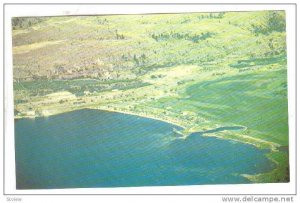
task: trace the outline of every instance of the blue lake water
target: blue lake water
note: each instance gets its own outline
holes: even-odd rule
[[[239,174],[255,174],[269,171],[274,167],[273,163],[264,156],[268,151],[258,149],[253,146],[236,142],[209,137],[203,137],[199,132],[185,139],[181,139],[176,136],[173,129],[181,130],[180,127],[160,121],[127,114],[86,109],[66,113],[45,118],[15,120],[16,171],[17,183],[17,189],[77,188],[105,187],[144,186],[198,185],[203,184],[216,184],[249,183],[247,179],[243,178]],[[234,126],[233,130],[237,130]]]

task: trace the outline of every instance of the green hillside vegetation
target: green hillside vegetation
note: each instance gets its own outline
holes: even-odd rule
[[[192,13],[182,14],[125,15],[21,18],[12,18],[15,114],[16,118],[44,116],[85,108],[92,108],[130,113],[162,120],[176,124],[184,128],[182,134],[186,136],[193,132],[198,132],[225,126],[244,126],[243,131],[224,131],[208,135],[251,144],[263,149],[270,149],[268,157],[277,164],[277,168],[267,174],[243,175],[255,182],[285,182],[289,180],[288,166],[288,150],[282,150],[288,147],[287,63],[286,50],[285,15],[284,11],[259,11],[255,12]]]

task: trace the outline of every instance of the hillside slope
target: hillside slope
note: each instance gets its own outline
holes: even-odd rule
[[[240,126],[244,130],[234,131],[224,131],[210,135],[252,144],[261,148],[270,149],[269,158],[278,164],[277,168],[268,174],[253,176],[245,176],[257,182],[284,182],[288,181],[288,137],[287,83],[285,16],[283,11],[259,11],[251,12],[201,13],[175,14],[52,17],[36,18],[13,18],[13,49],[15,118],[45,116],[83,108],[93,108],[130,113],[155,118],[179,125],[186,129],[181,133],[187,137],[190,133],[229,126]]]

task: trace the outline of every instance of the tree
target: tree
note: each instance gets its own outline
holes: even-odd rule
[[[274,31],[281,32],[285,31],[285,25],[286,27],[285,19],[284,15],[280,15],[280,13],[274,11],[269,13],[268,12],[267,19],[267,23],[268,31]]]
[[[280,12],[276,11],[271,11],[267,13],[262,21],[258,23],[254,24],[251,25],[251,29],[252,31],[255,35],[262,34],[267,35],[274,31],[277,32],[284,32],[285,30],[286,25],[285,20],[285,15]]]

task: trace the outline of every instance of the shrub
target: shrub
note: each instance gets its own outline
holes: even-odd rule
[[[46,18],[36,17],[16,17],[12,18],[12,27],[14,30],[17,29],[24,28],[28,28],[35,24],[36,24],[43,21]]]

